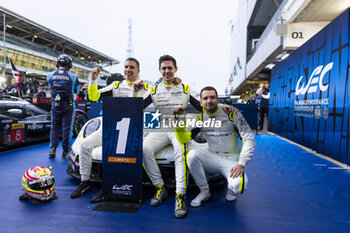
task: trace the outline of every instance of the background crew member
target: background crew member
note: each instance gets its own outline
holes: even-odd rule
[[[6,94],[9,95],[17,97],[22,98],[23,96],[24,87],[22,83],[17,83],[16,78],[11,78],[9,84],[5,89]]]
[[[264,121],[265,113],[267,118],[268,116],[269,104],[270,92],[269,85],[266,81],[266,83],[264,83],[263,87],[259,88],[256,93],[260,98],[259,109],[259,130],[263,130],[264,125]]]
[[[63,150],[62,157],[65,158],[68,152],[71,145],[74,111],[75,107],[74,100],[74,93],[77,93],[79,91],[80,87],[78,76],[68,71],[72,68],[72,60],[69,56],[65,54],[60,54],[57,59],[56,66],[58,70],[51,72],[47,75],[47,82],[50,87],[52,100],[51,103],[51,122],[52,126],[50,134],[50,148],[49,157],[54,158],[56,153],[56,149],[58,145],[60,128],[62,128],[62,144]]]
[[[120,82],[116,81],[112,83],[106,87],[98,90],[96,80],[100,72],[100,68],[97,67],[92,70],[92,78],[89,85],[88,90],[88,96],[91,101],[95,101],[99,100],[101,96],[124,97],[132,97],[134,94],[134,82],[137,80],[139,72],[140,72],[139,63],[135,58],[127,58],[124,64],[124,74],[126,79]],[[79,197],[88,192],[91,188],[90,180],[92,161],[92,151],[96,148],[102,146],[102,127],[97,130],[81,141],[80,148],[79,154],[80,156],[80,166],[81,182],[78,188],[71,194],[71,198],[75,198]],[[141,90],[136,91],[137,96],[141,96],[147,91],[149,83],[144,83],[140,89]],[[101,201],[102,197],[102,190],[91,199],[91,202],[97,202]]]
[[[34,96],[44,98],[46,98],[46,92],[44,90],[44,85],[40,84],[37,88],[37,91],[34,95]]]
[[[237,110],[232,113],[227,114],[219,105],[219,101],[216,89],[212,87],[206,87],[202,89],[200,102],[205,111],[201,114],[197,115],[197,119],[204,122],[209,121],[221,122],[220,128],[215,124],[210,124],[209,127],[195,128],[190,132],[186,132],[186,128],[176,127],[175,130],[180,143],[187,143],[200,132],[208,142],[208,150],[196,149],[190,150],[186,157],[189,168],[194,179],[200,190],[200,192],[196,198],[191,201],[191,207],[199,207],[201,203],[209,199],[210,195],[209,186],[206,177],[205,172],[216,174],[221,174],[227,179],[228,185],[226,196],[226,201],[235,201],[237,194],[241,194],[246,187],[248,181],[244,169],[247,164],[253,155],[256,143],[253,135],[251,129],[241,113]],[[184,112],[184,108],[180,107],[174,111],[175,118],[178,119],[178,115]],[[242,151],[239,151],[238,140],[239,136],[243,142]]]
[[[88,85],[87,83],[83,85],[78,93],[76,98],[76,102],[87,102],[88,100],[88,89],[89,83]]]

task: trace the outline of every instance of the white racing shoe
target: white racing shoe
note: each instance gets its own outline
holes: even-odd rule
[[[175,208],[174,213],[176,218],[182,218],[186,216],[187,215],[187,211],[186,196],[187,195],[183,194],[176,193],[175,202]]]
[[[164,200],[168,198],[168,193],[164,186],[165,185],[158,185],[156,186],[157,192],[154,197],[150,200],[150,205],[153,206],[159,206]]]
[[[201,204],[207,201],[210,197],[210,190],[208,189],[203,189],[205,190],[201,190],[199,194],[191,201],[190,205],[193,207],[197,207],[201,206]]]
[[[231,190],[232,189],[227,188],[226,196],[226,200],[232,202],[230,201],[235,201],[237,197],[237,194]]]

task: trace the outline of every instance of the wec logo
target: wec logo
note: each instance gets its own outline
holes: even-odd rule
[[[295,94],[298,95],[303,95],[307,93],[313,93],[317,91],[317,87],[319,87],[322,92],[327,90],[329,86],[329,84],[324,85],[323,83],[323,79],[327,72],[331,70],[333,66],[333,62],[331,62],[324,66],[322,65],[315,68],[311,75],[307,84],[306,85],[302,84],[301,83],[303,79],[303,76],[300,77],[298,81],[296,86],[296,90]]]
[[[118,185],[114,185],[112,189],[115,190],[116,190],[131,191],[133,187],[133,185],[129,185],[125,184],[126,185],[123,185],[119,187]]]

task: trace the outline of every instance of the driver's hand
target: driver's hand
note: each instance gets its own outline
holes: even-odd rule
[[[92,78],[90,79],[95,80],[96,80],[98,76],[100,73],[101,69],[98,67],[94,67],[92,70]]]
[[[237,164],[237,165],[231,168],[230,173],[230,177],[235,178],[242,176],[244,172],[244,166],[240,164]]]
[[[179,120],[180,116],[181,115],[185,112],[185,108],[182,106],[178,106],[176,107],[175,107],[173,112],[174,118],[175,120]]]
[[[142,89],[144,84],[143,81],[144,80],[136,80],[133,85],[134,89],[134,91],[138,91]]]
[[[177,85],[181,83],[182,81],[179,77],[175,77],[173,80],[173,84]]]
[[[233,112],[238,111],[238,109],[230,105],[224,104],[223,107],[224,112],[228,114],[235,113]]]

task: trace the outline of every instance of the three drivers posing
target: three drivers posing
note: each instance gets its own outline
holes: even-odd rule
[[[165,55],[159,58],[159,70],[162,76],[162,82],[150,88],[141,80],[134,79],[131,84],[126,80],[125,86],[129,84],[127,94],[115,94],[120,87],[115,85],[98,91],[93,81],[89,86],[89,98],[98,97],[109,88],[113,97],[124,96],[143,96],[143,109],[153,103],[154,107],[161,113],[164,121],[179,120],[180,115],[185,115],[185,110],[189,103],[202,114],[197,115],[197,120],[202,121],[213,118],[221,122],[221,127],[205,127],[186,130],[186,127],[176,127],[172,132],[150,132],[143,142],[143,163],[145,170],[157,191],[150,201],[150,206],[158,206],[168,197],[168,193],[164,186],[164,182],[155,158],[156,153],[170,144],[173,146],[174,152],[176,185],[175,206],[174,214],[178,219],[187,216],[186,196],[187,180],[187,165],[193,177],[200,190],[198,196],[190,202],[192,207],[199,207],[201,203],[209,199],[210,193],[205,173],[220,173],[227,179],[228,187],[226,197],[227,201],[234,201],[237,195],[242,193],[247,184],[247,177],[244,169],[254,153],[255,145],[254,137],[248,124],[240,112],[231,106],[220,105],[216,90],[212,86],[202,89],[199,102],[195,93],[190,86],[182,83],[181,79],[174,76],[178,68],[175,59],[171,56]],[[86,159],[86,165],[80,167],[82,182],[79,187],[72,194],[72,198],[80,196],[87,192],[83,187],[79,190],[80,186],[84,186],[89,179],[91,168],[91,152],[97,141],[98,146],[102,144],[102,135],[98,135],[94,141],[86,142],[88,149],[80,148],[80,155]],[[186,151],[186,144],[200,132],[208,142],[208,150],[195,150]],[[241,153],[238,144],[238,136],[244,141]],[[99,70],[94,70],[94,77],[98,75]]]

